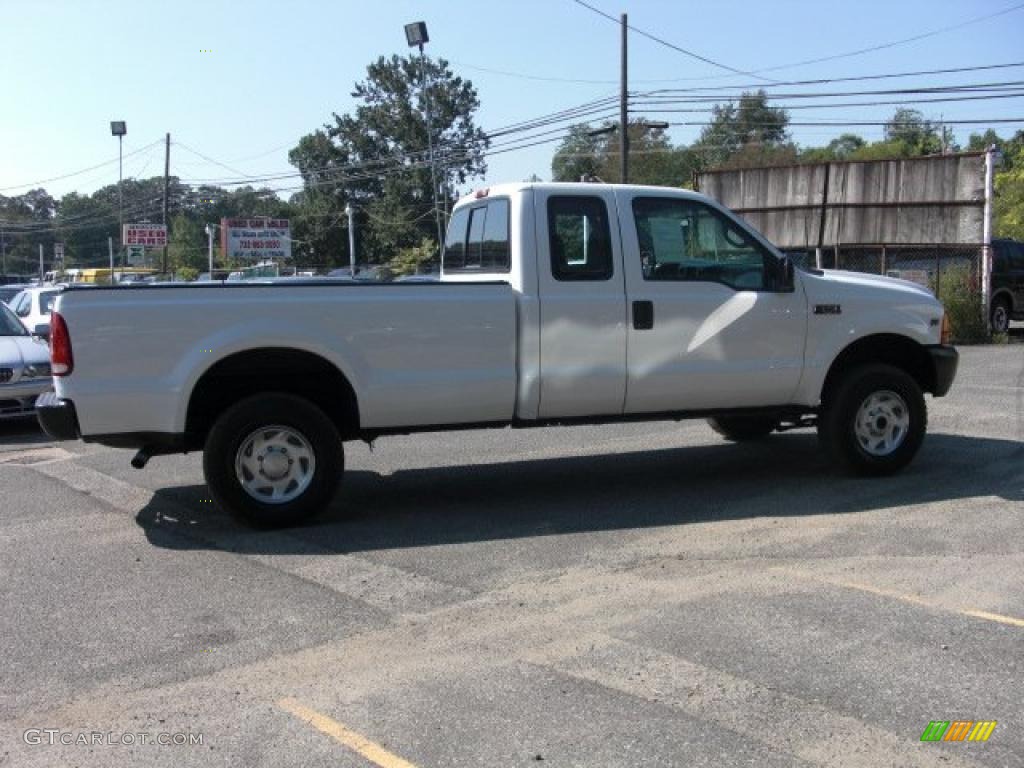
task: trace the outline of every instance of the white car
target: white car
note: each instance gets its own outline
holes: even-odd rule
[[[0,420],[34,415],[34,405],[38,396],[52,389],[51,371],[48,346],[41,340],[31,335],[8,307],[0,302]]]
[[[50,312],[57,296],[61,291],[61,286],[43,286],[26,288],[12,298],[8,304],[28,331],[33,334],[47,337],[50,321]]]

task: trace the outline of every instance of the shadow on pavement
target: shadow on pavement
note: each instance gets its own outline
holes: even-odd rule
[[[17,447],[53,443],[52,439],[44,433],[35,416],[31,416],[0,420],[0,442],[6,447]]]
[[[331,507],[318,520],[285,531],[254,531],[201,500],[209,496],[205,485],[161,489],[135,518],[153,545],[173,549],[213,549],[249,553],[345,553],[573,533],[665,526],[721,520],[856,512],[992,495],[1013,501],[1024,500],[1024,444],[1013,441],[940,434],[929,435],[916,461],[900,475],[884,478],[858,478],[839,475],[824,458],[814,435],[789,433],[751,444],[690,447],[643,452],[406,470],[385,477],[369,471],[349,471]]]

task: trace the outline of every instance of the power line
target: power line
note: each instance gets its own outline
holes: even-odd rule
[[[641,29],[627,23],[626,27],[631,31],[668,48],[692,58],[735,74],[751,76],[758,79],[770,81],[770,78],[763,78],[753,72],[742,70],[726,65],[674,44]],[[577,4],[618,25],[621,21],[582,0],[571,0]]]
[[[826,56],[757,70],[759,72],[771,72],[857,56],[902,45],[907,43],[914,42],[985,21],[1014,12],[1024,7],[1024,1],[1000,11],[973,18],[951,25],[909,37],[843,53]]]
[[[16,189],[20,189],[44,184],[69,178],[89,172],[114,163],[118,162],[120,158],[114,158],[111,160],[105,161],[96,165],[66,174],[36,181],[8,186],[4,187],[0,187],[0,192]],[[152,143],[124,155],[123,157],[127,158],[151,148],[159,144],[161,140],[158,140]]]

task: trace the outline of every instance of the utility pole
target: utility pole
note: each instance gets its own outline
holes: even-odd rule
[[[992,274],[992,221],[994,190],[994,170],[997,148],[994,144],[986,148],[985,155],[983,225],[983,238],[981,272],[982,310],[986,328],[990,330],[991,276]]]
[[[628,157],[629,147],[628,124],[627,53],[627,35],[628,31],[627,14],[622,12],[621,17],[621,72],[620,95],[620,120],[619,124],[620,142],[620,182],[624,184],[628,183]]]
[[[355,228],[354,217],[354,210],[351,204],[347,203],[344,211],[347,216],[348,222],[348,233],[350,253],[350,276],[355,280],[356,272]]]
[[[163,191],[162,216],[162,223],[167,226],[169,176],[170,135],[169,131],[166,135],[165,154],[165,169]],[[168,268],[168,256],[167,245],[165,244],[162,249],[162,272],[166,275]]]
[[[6,269],[6,245],[5,234],[1,226],[0,228],[0,252],[2,252],[2,274],[6,277],[7,272]]]
[[[39,267],[40,285],[42,285],[44,278],[44,247],[42,243],[39,243]]]
[[[110,271],[109,278],[109,282],[113,285],[114,279],[114,261],[113,238],[108,237],[108,247]]]

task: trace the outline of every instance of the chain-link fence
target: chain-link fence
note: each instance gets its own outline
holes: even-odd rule
[[[881,275],[908,280],[926,287],[942,300],[944,287],[947,291],[952,283],[976,287],[977,295],[981,296],[982,250],[981,246],[953,245],[901,246],[851,247],[830,247],[822,250],[820,266],[827,269],[837,269]],[[806,268],[816,267],[815,251],[790,252],[790,256],[796,264]]]

